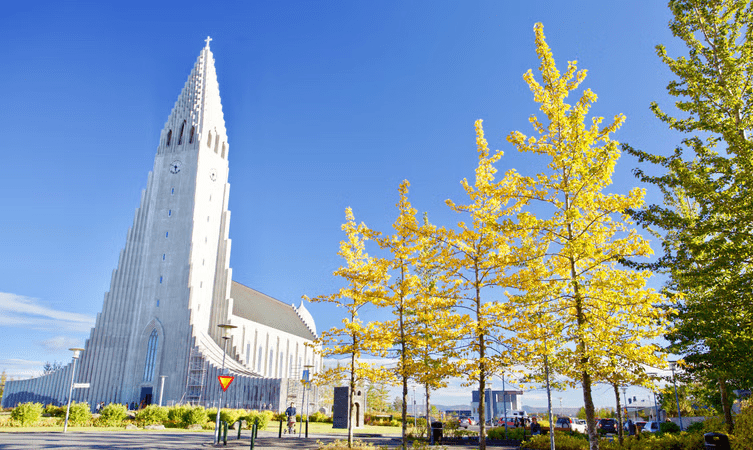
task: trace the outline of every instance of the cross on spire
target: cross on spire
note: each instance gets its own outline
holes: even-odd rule
[[[207,36],[207,37],[205,40],[207,49],[209,47],[209,43],[212,39],[211,37]]]

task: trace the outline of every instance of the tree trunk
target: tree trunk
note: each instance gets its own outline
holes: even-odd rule
[[[479,324],[481,317],[481,298],[480,289],[479,268],[478,263],[475,265],[476,323],[479,346],[479,436],[479,450],[486,450],[485,427],[485,388],[486,366],[484,361],[485,355],[485,345],[484,332],[480,329]]]
[[[408,380],[404,376],[402,386],[402,410],[401,414],[402,424],[402,441],[401,448],[404,450],[407,448],[406,436],[407,432],[407,413],[408,391]]]
[[[430,402],[430,389],[428,383],[425,384],[426,394],[426,412],[427,430],[428,432],[427,437],[431,438],[432,429],[431,425],[430,408],[431,407]]]
[[[351,353],[351,364],[350,377],[349,390],[348,397],[349,395],[348,422],[348,448],[352,448],[353,434],[352,421],[352,417],[354,405],[353,399],[355,388],[355,353]]]
[[[619,442],[622,446],[624,437],[624,425],[623,427],[624,420],[622,411],[622,407],[620,401],[619,391],[619,387],[617,383],[613,383],[613,386],[615,394],[617,411],[618,423],[619,426],[618,431]]]
[[[727,432],[731,434],[733,433],[734,427],[728,395],[728,390],[726,380],[723,378],[719,378],[719,383],[721,398],[722,405]]]

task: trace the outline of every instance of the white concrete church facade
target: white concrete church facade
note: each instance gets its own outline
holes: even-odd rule
[[[213,56],[208,43],[202,50],[162,131],[153,167],[111,281],[111,286],[75,371],[76,383],[89,383],[89,388],[74,390],[73,401],[137,404],[160,403],[218,404],[221,389],[217,379],[223,363],[223,332],[219,324],[236,325],[228,334],[225,366],[235,378],[222,400],[225,406],[279,410],[296,394],[303,366],[312,366],[313,373],[321,369],[321,360],[311,347],[317,335],[314,320],[303,304],[296,308],[233,281],[230,267],[228,155],[229,147]],[[43,377],[6,382],[1,406],[10,407],[21,402],[63,403],[67,400],[71,377],[71,365]]]

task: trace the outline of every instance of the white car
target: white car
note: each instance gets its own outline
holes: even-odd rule
[[[641,431],[643,432],[656,433],[660,430],[660,425],[657,421],[653,421],[651,422],[647,422]]]
[[[587,433],[587,424],[586,420],[583,419],[573,418],[573,421],[571,425],[573,430],[585,434]]]

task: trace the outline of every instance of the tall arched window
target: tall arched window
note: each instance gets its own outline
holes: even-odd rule
[[[172,135],[172,130],[169,130],[167,136],[166,146],[170,147]]]
[[[181,145],[182,143],[182,137],[183,135],[186,122],[185,120],[184,120],[181,126],[179,136],[177,145]]]
[[[278,377],[282,378],[284,375],[284,356],[282,352],[280,352],[279,357],[279,370]]]
[[[195,126],[192,126],[190,132],[189,140],[189,144],[192,144],[194,140],[195,130]]]
[[[258,357],[258,364],[257,369],[260,374],[262,372],[263,356],[263,350],[262,346],[259,346]]]
[[[155,328],[151,333],[147,345],[147,349],[144,373],[143,382],[151,382],[153,378],[154,367],[155,361],[158,342],[158,334]]]
[[[268,364],[268,374],[271,378],[273,376],[274,368],[275,367],[274,362],[274,350],[270,349],[269,359]]]

